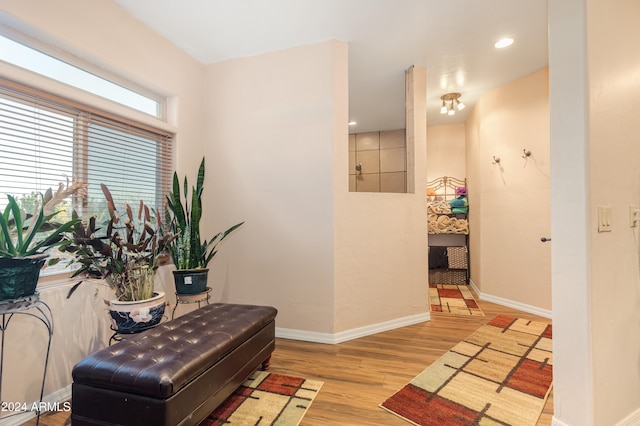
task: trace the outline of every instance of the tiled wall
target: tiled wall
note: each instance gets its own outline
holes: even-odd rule
[[[349,187],[351,192],[391,192],[402,193],[406,192],[406,154],[405,129],[398,130],[349,134]],[[357,170],[357,165],[361,165],[361,170]]]

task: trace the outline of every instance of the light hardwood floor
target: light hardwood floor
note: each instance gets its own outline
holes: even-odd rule
[[[431,321],[377,334],[335,345],[320,344],[282,339],[277,339],[277,346],[272,358],[270,371],[274,372],[323,381],[324,385],[302,421],[300,426],[329,425],[348,425],[405,426],[409,424],[377,406],[394,393],[457,343],[499,313],[533,320],[550,322],[549,319],[486,302],[478,301],[485,317],[469,317],[433,313]],[[70,424],[69,413],[44,414],[39,423],[43,426],[61,426]],[[553,411],[553,395],[551,395],[536,426],[551,426]],[[36,425],[34,420],[24,425]]]

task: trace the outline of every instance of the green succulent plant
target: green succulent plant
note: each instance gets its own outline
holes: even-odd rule
[[[210,240],[202,239],[200,229],[200,223],[202,216],[202,195],[204,187],[205,165],[205,159],[203,158],[199,167],[196,184],[191,190],[190,197],[188,181],[185,175],[181,191],[180,184],[177,173],[173,173],[172,191],[166,196],[165,221],[167,228],[167,234],[172,235],[172,241],[166,245],[177,270],[182,270],[206,268],[217,252],[218,246],[228,235],[241,226],[244,222],[234,225],[225,231],[215,234]]]
[[[56,222],[56,217],[60,212],[55,210],[55,206],[87,185],[74,183],[66,186],[61,183],[55,194],[50,187],[43,195],[39,196],[41,200],[37,203],[33,214],[28,214],[22,209],[14,196],[7,195],[8,202],[0,217],[0,258],[21,258],[41,254],[52,248],[64,243],[64,234],[69,231],[78,223],[80,219],[74,219],[62,222]],[[53,258],[48,262],[51,264],[56,263],[59,259]]]

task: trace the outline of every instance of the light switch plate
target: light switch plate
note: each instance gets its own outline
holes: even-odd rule
[[[612,210],[611,206],[598,206],[598,232],[612,232]]]

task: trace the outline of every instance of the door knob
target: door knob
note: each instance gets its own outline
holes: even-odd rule
[[[541,240],[542,243],[550,241],[549,242],[551,241],[551,238],[542,237]]]

